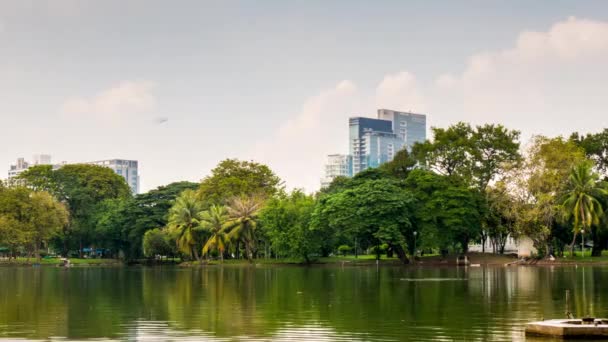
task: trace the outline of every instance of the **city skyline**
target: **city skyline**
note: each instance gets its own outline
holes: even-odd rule
[[[475,124],[498,123],[521,131],[524,145],[533,133],[553,136],[573,132],[598,132],[606,122],[605,80],[608,75],[608,14],[602,1],[569,2],[555,1],[489,3],[469,0],[458,4],[432,1],[370,3],[334,2],[286,3],[209,2],[185,1],[178,5],[160,1],[26,1],[0,2],[0,94],[0,113],[4,129],[0,137],[0,164],[7,166],[17,157],[48,150],[60,160],[87,160],[91,154],[101,159],[134,158],[147,168],[140,190],[145,191],[178,180],[200,181],[221,159],[236,158],[268,164],[289,187],[317,191],[327,155],[348,150],[344,120],[383,108],[428,114],[427,130],[433,126],[445,127],[461,120]]]

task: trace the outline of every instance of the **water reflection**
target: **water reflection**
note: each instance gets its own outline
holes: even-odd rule
[[[608,299],[601,287],[608,279],[608,267],[507,267],[483,268],[397,268],[213,267],[196,269],[160,268],[0,268],[0,338],[42,340],[52,339],[167,340],[333,340],[397,341],[402,340],[523,340],[523,323],[544,318],[562,317],[565,311],[564,291],[569,288],[573,295],[571,310],[578,316],[589,313],[598,316],[608,316]]]

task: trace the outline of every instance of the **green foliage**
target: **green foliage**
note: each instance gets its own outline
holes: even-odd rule
[[[490,187],[486,190],[486,196],[488,207],[484,222],[484,230],[493,243],[496,252],[503,253],[508,236],[515,238],[518,237],[519,233],[517,224],[520,219],[519,207],[515,204],[516,200],[507,188],[505,182],[497,182],[494,186]]]
[[[67,205],[71,219],[69,229],[64,230],[57,244],[63,248],[63,255],[67,255],[69,247],[80,250],[94,242],[96,212],[101,202],[112,199],[126,199],[131,197],[130,189],[122,176],[116,174],[110,169],[102,166],[85,164],[70,164],[53,171],[49,166],[37,166],[29,169],[20,175],[20,179],[29,187],[48,191],[56,198]]]
[[[474,132],[470,125],[462,122],[460,122],[445,129],[434,127],[432,129],[434,140],[431,142],[418,143],[414,145],[412,153],[421,164],[440,174],[449,176],[454,175],[458,175],[464,178],[469,178],[472,165],[471,158],[472,139]]]
[[[309,263],[315,255],[321,254],[322,241],[320,236],[310,229],[310,220],[315,204],[314,198],[303,193],[302,191],[295,190],[291,194],[278,196],[268,201],[268,202],[260,214],[260,220],[261,226],[271,242],[271,247],[275,252],[282,256],[301,258]]]
[[[175,182],[136,196],[133,200],[128,201],[126,205],[119,215],[121,218],[119,225],[125,245],[124,250],[128,258],[139,258],[142,254],[142,238],[145,232],[156,227],[166,227],[168,223],[168,213],[176,198],[185,190],[196,190],[200,184],[184,181],[182,182]]]
[[[175,244],[173,243],[172,238],[167,231],[159,228],[154,228],[156,229],[148,230],[144,235],[142,248],[144,256],[149,258],[157,255],[166,256],[170,256],[176,254]]]
[[[202,255],[207,255],[212,250],[216,250],[220,257],[220,259],[223,263],[223,255],[228,242],[227,231],[229,229],[228,220],[228,215],[225,207],[217,205],[212,205],[209,209],[201,214],[201,227],[207,231],[210,236],[209,237],[202,250]]]
[[[234,159],[226,159],[211,171],[211,175],[207,177],[201,182],[199,192],[199,198],[209,205],[214,204],[219,204],[224,205],[234,198],[241,196],[252,196],[269,197],[277,193],[282,187],[282,181],[272,171],[268,166],[251,161],[242,161]]]
[[[501,176],[506,166],[511,167],[520,161],[521,157],[519,151],[519,141],[520,132],[508,130],[503,125],[497,125],[488,124],[481,126],[477,126],[471,138],[472,171],[473,177],[477,184],[477,188],[481,191],[485,191],[488,184],[498,176]]]
[[[592,164],[588,162],[583,162],[573,167],[570,173],[565,191],[565,199],[562,205],[563,211],[567,219],[572,218],[574,235],[570,248],[573,256],[573,249],[576,235],[584,229],[589,233],[592,225],[598,226],[600,222],[600,218],[604,213],[600,200],[608,194],[605,185],[599,181],[599,175],[592,170]]]
[[[312,219],[312,228],[322,231],[332,231],[338,239],[346,239],[354,242],[364,248],[382,243],[386,243],[395,248],[402,249],[405,242],[405,236],[409,234],[412,226],[410,221],[411,209],[414,199],[410,192],[401,189],[395,181],[388,179],[366,180],[355,187],[321,198],[315,209]],[[402,253],[400,256],[404,262],[408,261]]]
[[[501,125],[487,124],[473,128],[468,124],[460,122],[445,129],[439,128],[432,128],[434,138],[433,143],[429,141],[413,145],[412,158],[428,168],[442,175],[459,177],[467,184],[476,186],[480,191],[484,191],[490,182],[502,174],[505,168],[519,161],[521,157],[519,153],[519,132],[510,130]]]
[[[256,234],[258,217],[264,201],[261,197],[255,196],[240,196],[232,199],[229,203],[227,209],[230,222],[230,230],[227,236],[231,240],[237,242],[237,247],[239,242],[243,243],[245,250],[245,256],[249,261],[253,261],[257,240]]]
[[[201,222],[201,216],[203,208],[202,203],[198,199],[194,190],[185,190],[177,198],[174,204],[169,211],[168,227],[176,237],[177,245],[178,249],[187,256],[194,256],[196,260],[200,261],[199,251],[200,239],[199,229]]]
[[[464,185],[459,178],[439,175],[433,172],[419,169],[411,172],[405,182],[405,186],[417,200],[414,205],[412,219],[413,227],[418,233],[420,238],[419,246],[425,248],[438,248],[445,254],[449,248],[459,244],[462,251],[466,252],[470,240],[481,233],[481,221],[484,214],[483,199],[479,192]],[[412,246],[413,234],[408,234],[409,246]],[[415,252],[410,248],[410,253]]]
[[[342,256],[346,256],[347,254],[351,252],[352,248],[350,246],[346,245],[340,245],[337,249],[340,254],[342,254]]]
[[[0,246],[7,246],[13,256],[20,249],[26,249],[40,261],[40,248],[45,244],[68,223],[68,212],[64,205],[60,203],[48,193],[43,191],[36,192],[24,187],[0,188]]]
[[[588,158],[594,161],[596,168],[606,177],[608,174],[608,128],[604,128],[603,131],[593,134],[591,133],[583,136],[576,133],[572,133],[570,140],[572,141],[580,147],[583,148]]]
[[[378,169],[385,171],[388,174],[396,178],[401,179],[405,179],[409,174],[409,172],[413,170],[417,163],[416,159],[411,156],[407,149],[402,149],[396,153],[392,161],[382,164]]]

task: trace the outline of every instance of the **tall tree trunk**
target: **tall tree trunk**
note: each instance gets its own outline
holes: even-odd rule
[[[201,259],[199,253],[198,254],[198,249],[196,247],[192,247],[193,252],[197,261],[200,263]]]
[[[463,254],[466,254],[468,251],[468,244],[469,240],[468,238],[464,238],[462,242],[462,246]]]
[[[398,245],[394,245],[392,246],[400,261],[404,264],[409,264],[409,260],[402,246]]]
[[[251,262],[253,261],[251,248],[250,243],[246,242],[245,241],[245,246],[246,258],[247,258],[249,262]]]

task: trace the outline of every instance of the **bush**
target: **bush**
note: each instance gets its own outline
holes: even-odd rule
[[[344,256],[345,256],[353,249],[350,246],[346,245],[342,245],[338,247],[338,252]]]
[[[157,255],[161,255],[166,256],[175,254],[174,248],[169,235],[166,231],[162,229],[157,228],[148,231],[144,234],[143,243],[142,241],[144,255],[147,257],[153,257]]]
[[[380,256],[385,253],[388,249],[388,245],[387,244],[383,244],[378,246],[372,246],[374,247],[370,248],[370,253],[376,255],[376,259],[380,259]]]

